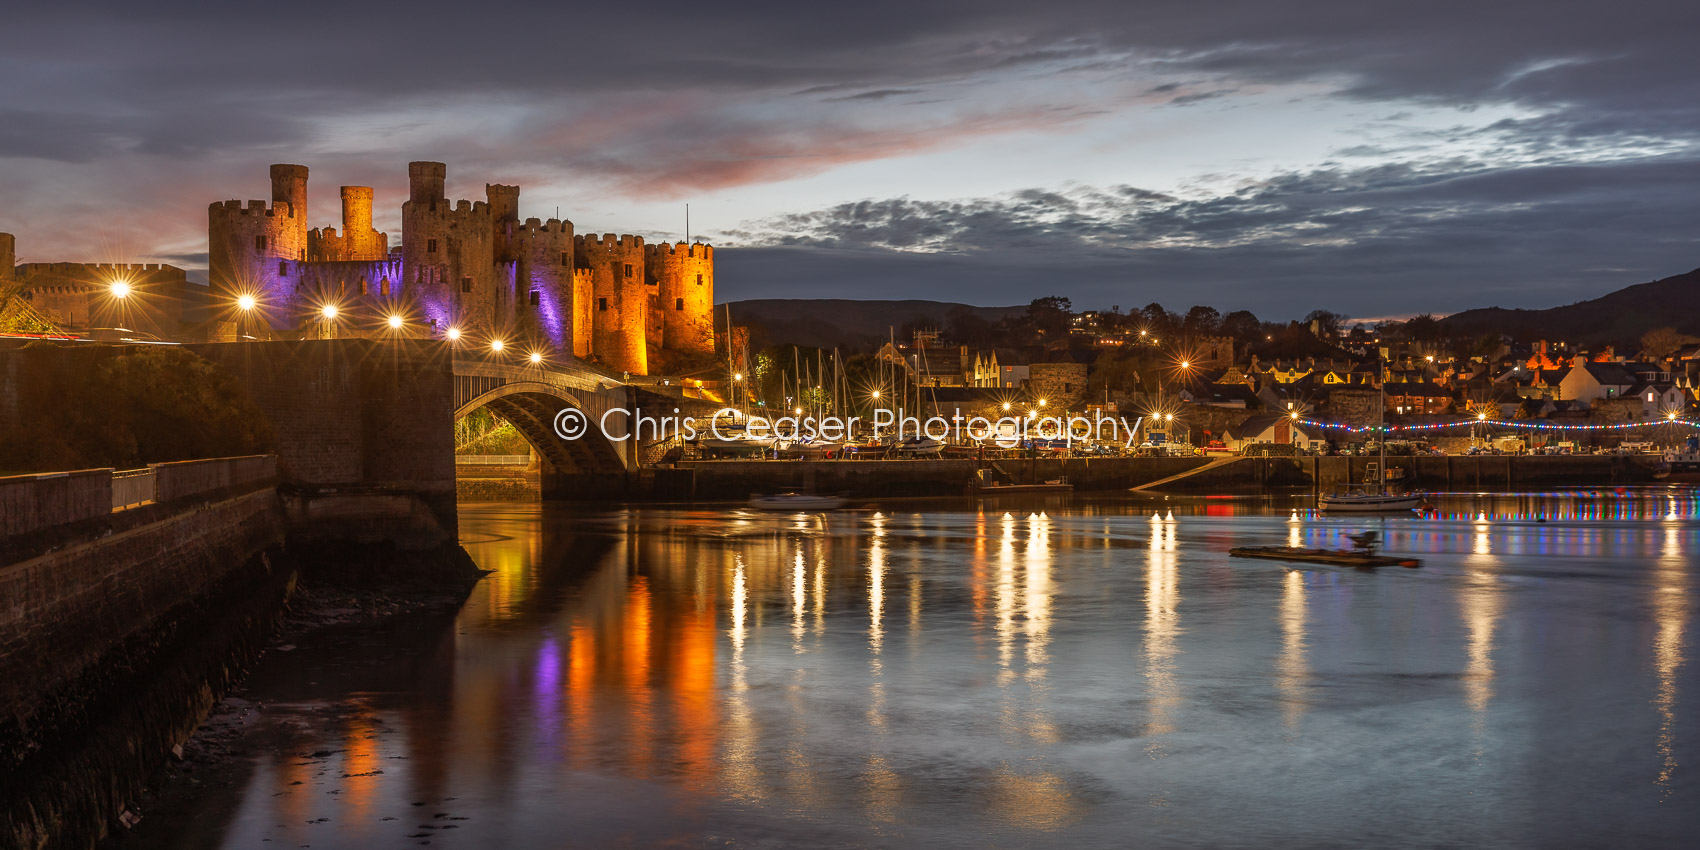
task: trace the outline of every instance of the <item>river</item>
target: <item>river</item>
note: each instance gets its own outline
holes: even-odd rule
[[[172,847],[776,847],[1683,846],[1700,833],[1700,673],[1692,662],[1700,592],[1700,504],[1693,489],[1446,496],[1428,517],[1324,519],[1288,500],[1039,501],[980,507],[945,501],[792,516],[733,509],[588,508],[515,504],[461,506],[462,542],[488,575],[457,614],[325,630],[263,660],[244,687],[268,744],[228,787],[208,787],[187,811],[132,837]],[[1380,529],[1390,550],[1422,557],[1422,568],[1368,571],[1230,559],[1231,545],[1343,545],[1343,533]]]

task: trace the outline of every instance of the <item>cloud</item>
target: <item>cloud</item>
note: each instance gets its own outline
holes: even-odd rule
[[[1613,288],[1689,270],[1700,257],[1700,237],[1686,226],[1700,215],[1700,199],[1687,189],[1700,179],[1700,158],[1643,162],[1473,170],[1461,162],[1421,167],[1401,165],[1286,173],[1216,196],[1182,197],[1124,186],[1022,191],[993,197],[938,202],[901,198],[863,201],[758,221],[724,234],[721,256],[753,277],[740,287],[740,297],[774,296],[765,269],[777,259],[808,266],[831,285],[885,298],[939,284],[990,305],[1055,291],[1094,306],[1175,300],[1296,318],[1318,307],[1350,314],[1454,311],[1493,302],[1532,307],[1572,302]],[[1634,269],[1593,267],[1587,258],[1607,255],[1638,258]]]
[[[1681,195],[1700,139],[1700,76],[1692,73],[1693,4],[1674,0],[1437,2],[1362,10],[1326,0],[1183,2],[976,0],[717,7],[658,0],[638,20],[608,9],[545,4],[506,19],[474,4],[297,3],[283,16],[265,7],[166,0],[148,3],[34,4],[8,10],[0,72],[0,229],[18,231],[34,257],[103,259],[199,253],[207,201],[265,192],[256,177],[270,161],[309,161],[318,186],[327,178],[399,192],[400,164],[415,157],[451,161],[456,176],[576,186],[600,203],[626,205],[782,183],[946,152],[997,149],[988,176],[1040,161],[1055,179],[1024,192],[951,201],[908,196],[835,204],[808,195],[779,201],[740,232],[726,262],[797,263],[836,281],[827,259],[858,269],[925,269],[930,283],[962,287],[960,298],[993,284],[1070,287],[1084,298],[1121,287],[1172,286],[1258,299],[1356,299],[1374,303],[1512,292],[1501,301],[1539,305],[1619,280],[1586,270],[1636,265],[1649,278],[1692,262],[1694,207]],[[1186,162],[1194,176],[1148,189],[1066,184],[1106,182],[1053,161],[1055,142],[1117,120],[1122,127],[1191,120],[1222,110],[1158,110],[1207,102],[1237,106],[1274,93],[1292,104],[1245,138],[1243,157]],[[1367,137],[1330,141],[1317,161],[1279,160],[1275,143],[1323,102],[1360,110]],[[1490,117],[1446,127],[1425,119],[1446,111]],[[334,193],[318,192],[314,214],[334,217]],[[1141,158],[1137,137],[1125,142],[1130,162]]]
[[[875,101],[901,96],[920,93],[923,89],[877,89],[852,95],[831,98],[827,98],[827,102]]]

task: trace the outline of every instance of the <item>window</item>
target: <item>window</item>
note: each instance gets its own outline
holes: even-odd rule
[[[624,264],[624,276],[627,278],[631,278],[633,275],[633,268],[632,264]]]
[[[427,253],[435,253],[437,250],[438,240],[434,239],[427,239]]]
[[[473,277],[467,276],[462,278],[461,283],[461,293],[472,293]]]
[[[598,298],[598,311],[606,311],[608,308],[607,297]]]
[[[572,264],[572,256],[570,252],[561,252],[560,257],[560,264],[564,267],[570,267]]]
[[[364,296],[369,294],[369,281],[363,277],[359,283],[359,294]]]
[[[702,273],[697,273],[695,283],[700,286],[703,282],[703,277]]]
[[[266,249],[267,245],[267,237],[264,235],[255,235],[255,249],[258,251],[262,251]]]
[[[381,297],[386,297],[390,295],[390,283],[386,277],[380,281],[379,288],[379,293]]]
[[[675,298],[675,311],[681,311],[685,309],[684,300],[683,298]]]
[[[279,276],[286,276],[288,273],[288,269],[287,262],[280,261],[278,268],[278,272]]]
[[[529,294],[529,304],[532,306],[539,306],[540,302],[540,292],[537,290],[531,290]]]

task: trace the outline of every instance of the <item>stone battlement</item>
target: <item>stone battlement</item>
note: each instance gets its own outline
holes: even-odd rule
[[[679,243],[651,243],[646,246],[646,253],[672,255],[682,253],[688,257],[699,257],[705,259],[712,259],[713,253],[713,247],[709,244],[697,242],[691,243],[677,242]]]
[[[277,217],[294,218],[294,211],[289,203],[284,201],[268,202],[264,200],[255,199],[245,202],[238,200],[228,200],[209,204],[209,214]]]
[[[642,237],[625,234],[618,234],[611,233],[600,235],[592,233],[575,237],[575,244],[583,248],[599,248],[607,251],[641,249],[645,242]]]
[[[541,222],[538,218],[529,218],[516,229],[516,233],[534,235],[541,233],[570,234],[572,230],[571,222],[553,218]]]

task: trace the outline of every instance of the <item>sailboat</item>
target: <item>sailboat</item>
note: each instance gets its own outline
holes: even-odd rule
[[[1393,494],[1386,487],[1385,375],[1384,371],[1378,415],[1379,450],[1378,461],[1367,471],[1365,483],[1352,490],[1324,495],[1319,498],[1319,507],[1326,511],[1337,512],[1407,512],[1418,508],[1424,499],[1418,494]]]

